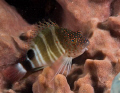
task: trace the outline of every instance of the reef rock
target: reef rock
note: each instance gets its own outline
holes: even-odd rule
[[[87,51],[82,55],[74,60],[72,61],[78,64],[73,67],[69,76],[68,77],[68,83],[72,86],[74,92],[81,93],[109,93],[111,88],[112,81],[116,74],[117,73],[119,72],[119,64],[118,66],[119,61],[118,60],[120,57],[119,52],[120,54],[120,42],[116,39],[111,36],[110,31],[101,29],[96,26],[102,22],[97,21],[99,20],[97,19],[92,19],[91,22],[89,22],[90,29],[88,30],[91,30],[92,34],[89,40],[90,40],[90,44],[88,47],[88,51]],[[47,74],[48,76],[44,77],[44,80],[46,80],[42,83],[41,83],[37,81],[34,83],[33,90],[34,93],[38,93],[39,92],[35,91],[37,87],[35,86],[39,86],[40,87],[42,91],[41,93],[43,93],[46,91],[50,93],[54,93],[48,90],[51,87],[47,88],[52,84],[46,83],[45,83],[50,75],[54,72],[51,72]],[[58,89],[54,86],[52,90],[56,91]],[[42,87],[43,85],[48,85],[44,87],[46,88],[44,90]],[[42,77],[40,73],[40,77],[38,77],[38,81]],[[74,77],[76,73],[77,71],[77,77]],[[46,73],[44,70],[43,73]],[[89,90],[86,89],[89,87]],[[74,81],[74,82],[72,81],[73,79]],[[41,82],[43,81],[42,79]],[[62,93],[64,93],[63,91]],[[80,72],[82,73],[79,73]]]
[[[75,31],[79,30],[84,32],[86,29],[87,31],[86,27],[88,24],[86,23],[92,19],[90,18],[98,18],[100,22],[101,21],[104,21],[109,17],[111,13],[110,12],[110,5],[112,1],[113,0],[57,0],[57,1],[60,5],[62,7],[61,12],[58,13],[57,11],[58,15],[59,14],[61,19],[56,18],[59,20],[60,20],[60,24],[61,26],[72,30]],[[88,30],[87,32],[89,33]]]
[[[59,74],[54,77],[55,70],[51,67],[52,68],[49,67],[45,68],[42,73],[37,73],[37,75],[33,76],[31,76],[28,78],[15,83],[8,90],[4,90],[4,91],[10,93],[8,92],[15,93],[13,92],[25,93],[32,93],[33,89],[33,93],[110,93],[111,89],[112,82],[115,76],[119,73],[120,69],[120,10],[120,0],[57,0],[59,6],[56,6],[56,9],[54,13],[56,22],[62,27],[75,31],[79,30],[82,31],[85,36],[89,39],[90,43],[88,47],[88,51],[87,51],[80,56],[74,59],[73,62],[72,68],[69,75],[68,74],[67,78],[63,75]],[[0,21],[0,51],[1,49],[0,56],[0,64],[1,68],[0,79],[0,91],[6,87],[8,88],[7,85],[8,85],[5,79],[2,75],[5,72],[1,72],[7,67],[12,64],[15,64],[17,59],[19,59],[23,53],[27,50],[28,46],[28,44],[20,39],[19,36],[26,31],[29,38],[30,36],[31,31],[34,27],[25,22],[21,17],[15,10],[16,9],[12,8],[2,0],[0,0],[0,11],[1,9],[0,16],[1,14]],[[25,89],[32,91],[27,92],[25,90]],[[30,84],[31,85],[28,89],[27,86]],[[54,78],[52,81],[50,79]],[[25,83],[28,82],[28,84]]]
[[[73,93],[70,89],[70,88],[65,77],[65,76],[59,74],[55,76],[55,79],[54,76],[54,71],[49,67],[48,67],[44,69],[42,73],[42,74],[39,75],[37,80],[33,85],[33,92],[36,93]]]
[[[19,37],[22,33],[24,33],[33,29],[33,27],[24,21],[20,15],[16,12],[14,8],[9,6],[4,0],[0,0],[0,12],[1,10],[0,15],[1,17],[0,18],[1,22],[0,20],[0,46],[1,44],[0,49],[1,50],[0,57],[0,66],[11,64],[14,64],[15,60],[16,60],[20,57],[22,52],[27,49],[27,43],[23,42]],[[4,50],[6,51],[3,51]],[[9,56],[6,56],[7,55]]]
[[[68,82],[73,93],[110,93],[111,89],[112,82],[114,78],[120,70],[119,60],[120,60],[120,32],[120,21],[118,9],[120,4],[119,0],[111,1],[113,0],[57,0],[61,7],[61,11],[59,16],[61,16],[60,19],[56,19],[61,26],[72,30],[75,31],[79,30],[83,32],[83,34],[89,38],[90,44],[88,47],[88,51],[87,51],[82,55],[77,58],[74,59],[71,71],[67,78]],[[39,75],[38,79],[36,81],[33,86],[33,92],[36,93],[43,93],[47,92],[49,93],[53,93],[53,91],[57,91],[56,85],[55,81],[56,79],[49,83],[45,83],[47,82],[49,78],[48,76],[51,76],[54,71],[51,71],[51,73],[48,73],[46,76],[42,74],[47,72],[43,71],[43,73]],[[71,92],[70,89],[66,89],[66,91]],[[60,86],[59,88],[60,92],[62,89]],[[67,87],[67,85],[66,81],[64,85],[66,85]],[[38,91],[39,88],[42,92]],[[52,82],[54,86],[51,84]],[[113,15],[118,15],[116,16]],[[56,76],[57,77],[60,75]]]
[[[28,48],[28,43],[21,40],[20,37],[21,34],[27,32],[27,31],[31,31],[34,27],[35,26],[30,25],[26,22],[23,19],[16,11],[13,7],[9,6],[5,1],[6,0],[0,0],[0,73],[2,73],[2,75],[0,75],[1,80],[0,81],[0,90],[4,88],[5,87],[7,87],[6,85],[4,86],[4,83],[6,79],[5,78],[7,77],[3,77],[4,71],[2,70],[6,70],[7,67],[13,64],[18,63],[18,59],[20,59],[27,50]],[[11,75],[13,73],[12,71]],[[2,88],[1,86],[2,84]],[[5,79],[2,79],[3,78]]]

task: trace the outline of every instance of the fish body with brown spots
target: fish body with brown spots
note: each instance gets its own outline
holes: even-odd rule
[[[37,25],[35,33],[33,33],[33,38],[30,43],[30,48],[27,53],[26,56],[26,60],[23,62],[16,65],[14,65],[4,70],[3,71],[4,76],[10,81],[13,82],[17,81],[24,77],[26,73],[37,71],[42,69],[47,66],[50,66],[55,63],[59,63],[60,65],[58,69],[57,70],[55,75],[61,72],[62,70],[62,75],[64,72],[66,68],[67,70],[67,74],[68,74],[71,68],[72,59],[84,53],[87,49],[87,47],[89,43],[88,39],[87,39],[82,35],[80,31],[76,31],[76,32],[60,27],[56,24],[50,21],[51,22],[40,23],[40,25]],[[28,36],[26,35],[30,32],[22,34],[23,36],[20,37]],[[13,71],[12,75],[11,73],[10,75],[11,71]],[[11,69],[12,69],[14,70],[10,70]]]
[[[67,67],[68,73],[71,67],[72,59],[82,54],[87,50],[87,45],[88,47],[89,43],[88,39],[83,36],[80,31],[76,31],[76,32],[60,27],[56,24],[52,22],[45,22],[44,24],[42,23],[41,22],[39,26],[38,24],[37,33],[36,37],[32,40],[30,49],[27,54],[27,58],[30,62],[32,66],[33,70],[35,68],[40,68],[38,67],[49,65],[49,66],[53,64],[54,63],[59,62],[57,61],[61,62],[61,65],[58,70],[57,73],[61,73],[60,72],[63,68],[66,69]],[[34,56],[31,56],[32,55]]]

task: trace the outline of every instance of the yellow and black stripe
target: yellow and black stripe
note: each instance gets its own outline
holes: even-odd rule
[[[50,65],[55,62],[62,56],[64,58],[60,61],[62,61],[62,64],[57,72],[58,73],[60,72],[63,67],[63,73],[67,67],[68,72],[69,72],[71,68],[72,58],[76,57],[80,55],[85,51],[87,46],[88,46],[89,42],[85,37],[83,37],[80,31],[73,32],[73,31],[63,28],[59,27],[58,25],[53,23],[53,22],[48,23],[48,22],[43,23],[45,24],[41,24],[37,26],[37,30],[39,30],[34,32],[38,32],[35,38],[31,41],[30,48],[27,53],[27,55],[24,61],[14,65],[10,66],[4,70],[2,72],[5,77],[12,82],[14,82],[21,79],[22,78],[30,72],[33,71],[33,72],[36,71],[43,69],[46,65]],[[23,38],[29,33],[24,34],[19,38],[22,38],[26,40],[28,40],[28,38]],[[35,35],[35,34],[36,33],[32,34]],[[9,74],[10,72],[10,76]],[[12,71],[14,72],[11,72]],[[12,73],[14,74],[11,74]]]
[[[32,63],[30,64],[33,64],[33,68],[40,67],[40,66],[49,65],[55,62],[59,57],[65,53],[65,49],[64,48],[61,44],[55,32],[55,25],[47,24],[48,25],[44,26],[44,30],[43,27],[38,33],[38,34],[33,40],[31,44],[31,46],[30,50],[33,50],[34,54],[34,57],[30,58],[28,56],[28,60]]]
[[[76,52],[81,52],[81,53],[79,53],[80,54],[82,53],[82,51],[88,44],[88,40],[84,37],[81,35],[80,31],[74,32],[70,30],[63,28],[60,27],[56,24],[52,22],[48,23],[48,22],[43,23],[45,24],[41,23],[40,24],[39,26],[38,24],[37,32],[38,32],[36,37],[32,40],[30,51],[33,51],[34,57],[29,57],[29,53],[28,52],[28,56],[27,58],[30,62],[31,63],[33,68],[39,67],[41,66],[50,65],[58,60],[59,57],[60,59],[60,56],[66,54],[64,55],[68,57],[72,57],[77,54],[78,54],[78,53]],[[78,56],[80,55],[78,55],[76,55]]]

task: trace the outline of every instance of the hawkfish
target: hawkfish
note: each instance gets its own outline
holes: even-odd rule
[[[27,55],[27,59],[31,64],[32,68],[34,69],[46,66],[50,66],[55,63],[59,62],[60,64],[60,66],[56,73],[56,74],[60,73],[61,69],[62,70],[64,71],[62,72],[63,74],[66,68],[67,70],[67,74],[68,74],[71,68],[72,59],[79,56],[84,53],[87,49],[87,47],[89,44],[89,40],[83,36],[81,31],[76,31],[76,32],[69,30],[65,28],[60,27],[55,23],[54,23],[51,21],[43,23],[41,23],[39,24],[37,29],[37,33],[36,37],[32,40],[30,49],[28,50]]]
[[[70,71],[72,62],[72,58],[73,59],[79,56],[84,53],[87,49],[87,47],[89,44],[89,40],[85,37],[83,36],[81,31],[76,31],[76,32],[69,30],[65,28],[60,27],[55,23],[51,21],[48,22],[40,23],[36,27],[36,34],[33,34],[33,37],[34,37],[31,41],[30,43],[30,47],[28,51],[27,52],[26,57],[26,61],[21,64],[19,63],[18,67],[18,72],[21,73],[20,75],[22,75],[22,73],[24,73],[23,75],[28,71],[30,70],[34,72],[42,69],[47,66],[50,66],[58,62],[60,65],[55,75],[61,72],[62,70],[62,75],[67,68],[67,76]],[[10,78],[14,81],[15,80],[12,76],[8,78]],[[36,35],[35,38],[34,35],[35,35]],[[19,80],[19,77],[18,78]]]

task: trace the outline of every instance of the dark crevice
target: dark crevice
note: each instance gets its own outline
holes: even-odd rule
[[[110,24],[106,22],[110,21],[108,20],[104,21],[103,23],[99,23],[97,26],[98,28],[103,29],[110,32],[110,34],[112,37],[120,39],[120,35],[119,28],[117,30],[117,26],[115,29],[111,28],[108,24]],[[107,23],[107,25],[105,24]],[[114,25],[114,24],[113,23],[113,25]]]
[[[95,93],[103,93],[104,91],[104,86],[99,86],[98,83],[99,81],[97,76],[93,75],[92,74],[91,79],[93,82],[92,87],[93,85]]]
[[[61,21],[62,23],[61,19],[64,19],[62,17],[64,16],[62,16],[64,12],[62,11],[64,11],[60,4],[57,2],[56,1],[55,12],[54,10],[53,14],[50,15],[51,20],[54,22],[55,21],[58,25],[62,25],[62,24]]]
[[[92,85],[94,89],[95,93],[103,93],[104,91],[104,86],[100,87],[102,86],[98,85],[99,81],[97,74],[97,68],[93,65],[95,64],[91,64],[90,66],[89,64],[89,70],[91,75]]]
[[[111,62],[113,68],[114,70],[117,64],[115,62]]]
[[[93,36],[93,32],[91,32],[88,37],[91,38]],[[86,34],[87,34],[87,33],[86,32]]]
[[[16,93],[33,93],[32,90],[32,83],[28,82],[26,82],[26,87],[20,90],[16,90],[15,89]]]
[[[88,52],[86,50],[83,54],[75,58],[74,58],[72,63],[74,64],[83,65],[85,63],[86,59],[91,58]]]
[[[22,33],[19,37],[21,40],[26,41],[29,39],[26,35],[26,33]]]
[[[114,3],[118,0],[112,0],[112,2],[110,6],[110,16],[113,16],[114,14]]]
[[[98,84],[99,80],[97,76],[97,68],[93,65],[95,64],[91,64],[90,66],[89,64],[89,70],[91,75],[92,85],[94,89],[95,93],[103,93],[104,91],[104,87],[99,86]]]
[[[12,87],[12,83],[9,81],[7,81],[6,87],[7,89],[11,89]]]
[[[72,73],[67,76],[67,80],[69,85],[72,91],[74,88],[74,82],[78,80],[80,75],[83,74],[83,70],[80,68],[76,68]],[[74,76],[73,74],[74,72]],[[71,82],[71,80],[72,80],[72,81]]]
[[[97,52],[92,59],[99,60],[103,60],[105,58],[105,54],[102,53],[102,51],[97,51]]]
[[[97,51],[94,56],[92,56],[86,51],[85,53],[73,59],[73,64],[83,65],[85,63],[86,59],[100,60],[104,60],[105,56],[106,57],[104,53],[101,51]]]
[[[100,22],[97,24],[97,28],[99,28],[105,30],[109,30],[109,29],[105,23],[109,20],[105,20],[104,22]]]
[[[120,39],[120,32],[118,31],[119,32],[112,30],[110,30],[110,34],[112,37]]]
[[[55,8],[56,2],[56,0],[34,0],[36,1],[32,0],[5,0],[6,2],[12,6],[14,6],[19,14],[24,18],[22,19],[25,19],[28,23],[33,24],[38,22],[42,20],[43,19],[49,18],[49,17],[53,12]]]

